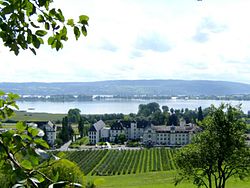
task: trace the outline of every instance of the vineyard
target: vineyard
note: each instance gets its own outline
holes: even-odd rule
[[[164,171],[176,169],[176,167],[173,158],[174,153],[175,154],[176,150],[171,149],[159,148],[151,148],[153,149],[130,150],[95,150],[75,151],[71,151],[65,152],[66,158],[77,163],[82,170],[86,175],[116,175],[135,174],[156,171]]]

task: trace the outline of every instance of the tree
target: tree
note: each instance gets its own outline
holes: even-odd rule
[[[153,103],[144,104],[140,104],[139,107],[139,109],[137,114],[140,116],[142,116],[147,117],[156,112],[161,112],[159,104],[155,102],[151,102]]]
[[[30,49],[35,55],[37,50],[44,43],[44,39],[46,39],[51,48],[55,48],[57,51],[64,47],[62,42],[68,40],[67,28],[71,27],[77,41],[81,34],[82,33],[85,37],[87,34],[86,26],[88,25],[88,17],[84,15],[79,16],[79,20],[76,24],[73,19],[66,19],[60,9],[50,8],[53,1],[49,0],[0,0],[0,36],[5,46],[18,55],[21,49],[25,50]],[[21,122],[16,124],[16,130],[10,130],[0,133],[0,172],[4,170],[4,173],[10,173],[5,175],[6,179],[0,182],[5,184],[0,187],[39,187],[42,182],[47,181],[51,184],[61,187],[67,185],[76,187],[80,185],[65,181],[55,182],[57,178],[53,176],[53,180],[40,171],[41,160],[43,155],[49,156],[45,151],[38,149],[38,147],[48,148],[48,144],[41,138],[40,131]],[[18,97],[19,96],[11,93],[7,95],[4,92],[0,91],[0,121],[6,118],[11,117],[14,113],[14,109],[19,109],[15,102]],[[3,176],[0,174],[1,181]]]
[[[81,116],[78,124],[78,128],[80,135],[81,139],[84,135],[84,121],[82,117]]]
[[[119,134],[119,136],[117,138],[117,142],[121,144],[125,144],[124,143],[127,139],[126,140],[126,135],[124,134]]]
[[[162,106],[163,113],[164,112],[169,112],[169,107],[165,105],[166,106]]]
[[[204,118],[203,114],[202,109],[201,107],[198,107],[198,116],[197,117],[198,121],[202,121]]]
[[[73,19],[65,19],[64,15],[60,9],[50,8],[53,1],[49,0],[1,0],[0,3],[0,37],[6,47],[7,47],[17,55],[19,54],[20,48],[24,50],[29,49],[36,55],[36,50],[44,43],[44,39],[47,39],[47,43],[53,48],[57,50],[63,48],[63,41],[68,41],[68,31],[67,27],[71,27],[77,41],[81,34],[82,33],[85,37],[87,34],[86,25],[87,27],[88,23],[89,18],[85,15],[80,15],[78,20],[76,24]]]
[[[199,134],[197,135],[191,144],[186,146],[177,154],[176,161],[179,168],[179,177],[176,181],[176,184],[185,179],[192,179],[194,184],[198,186],[204,186],[208,188],[216,187],[217,188],[225,188],[227,180],[232,176],[236,176],[242,179],[250,174],[250,150],[247,146],[245,133],[246,129],[246,123],[241,117],[240,107],[233,107],[229,104],[222,104],[218,108],[211,106],[209,115],[203,120],[201,126],[204,130]]]
[[[68,116],[67,114],[68,118],[69,123],[78,123],[81,117],[80,112],[82,112],[78,109],[76,108],[74,109],[70,109],[68,112]]]
[[[73,138],[73,135],[74,133],[73,129],[70,124],[68,120],[68,118],[69,117],[65,116],[62,121],[62,129],[59,136],[65,144],[65,142],[67,142]]]
[[[179,120],[176,114],[174,113],[173,113],[167,118],[169,118],[168,121],[168,125],[171,126],[173,125],[176,126],[179,124]]]

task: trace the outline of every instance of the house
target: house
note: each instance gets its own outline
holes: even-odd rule
[[[88,132],[88,135],[90,144],[95,144],[99,142],[102,137],[100,136],[105,135],[105,136],[107,135],[104,131],[102,135],[101,133],[101,130],[105,127],[105,123],[101,120],[99,120],[99,121],[93,124],[90,128]]]
[[[103,127],[101,130],[101,135],[100,140],[104,142],[109,142],[110,140],[110,127]]]
[[[118,122],[114,122],[111,126],[110,131],[110,141],[113,142],[117,139],[119,135],[124,134],[126,137],[128,134],[129,133],[125,133],[125,129],[127,128],[123,127],[123,126],[121,122],[117,121]]]
[[[57,126],[51,121],[37,121],[33,123],[37,124],[39,129],[43,130],[45,134],[45,138],[48,143],[50,146],[54,146],[56,138],[56,136]]]

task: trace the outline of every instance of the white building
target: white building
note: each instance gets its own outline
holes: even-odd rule
[[[102,137],[101,138],[102,133],[101,135],[101,130],[105,127],[105,123],[101,120],[99,120],[99,121],[93,124],[90,128],[88,133],[90,144],[95,144],[99,142]],[[104,132],[103,130],[103,135],[107,136],[106,135],[105,130]]]
[[[49,121],[35,121],[29,124],[35,124],[31,126],[37,125],[36,126],[36,127],[44,131],[45,136],[44,137],[49,145],[51,146],[55,146],[54,145],[56,138],[56,134],[57,128],[55,124],[53,122]]]
[[[190,143],[191,140],[195,133],[196,133],[201,130],[200,129],[199,127],[191,125],[179,126],[164,126],[166,125],[160,126],[156,126],[152,125],[152,126],[146,128],[143,135],[143,143],[147,145],[157,145],[176,146],[182,146]]]
[[[106,127],[103,121],[95,123],[89,130],[89,138],[91,144],[95,144],[100,141],[109,141],[113,142],[117,139],[119,135],[124,134],[128,140],[137,140],[147,145],[157,145],[176,146],[180,146],[188,144],[191,140],[193,136],[196,132],[200,131],[199,127],[195,126],[192,124],[188,124],[183,120],[180,121],[180,126],[165,126],[167,125],[159,126],[155,126],[148,121],[143,120],[139,121],[117,121],[112,124],[110,128]]]
[[[127,128],[123,127],[123,126],[121,122],[116,122],[112,124],[110,130],[110,141],[113,142],[114,142],[116,138],[118,138],[119,135],[124,134],[125,136],[129,134],[124,132],[126,132],[125,129]]]
[[[105,142],[110,140],[110,127],[103,127],[101,130],[101,134],[100,139]]]

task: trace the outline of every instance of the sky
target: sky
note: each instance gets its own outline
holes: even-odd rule
[[[79,15],[84,14],[89,16],[88,36],[76,41],[71,32],[70,40],[64,43],[64,48],[58,52],[47,46],[40,47],[36,56],[29,51],[22,51],[17,57],[0,43],[0,82],[81,82],[110,80],[161,79],[206,80],[217,80],[250,83],[250,0],[205,0],[201,1],[193,0],[78,0],[54,0],[53,6],[61,8],[67,18],[73,18],[78,19]]]

